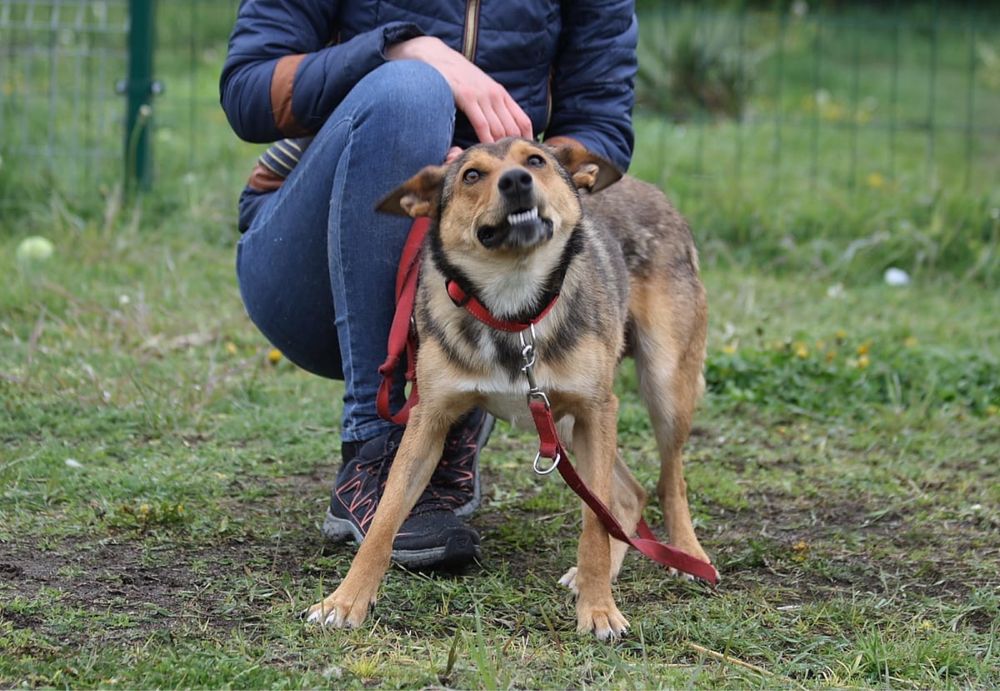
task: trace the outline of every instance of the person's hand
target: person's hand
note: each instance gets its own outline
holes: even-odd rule
[[[419,60],[432,66],[444,76],[452,90],[456,105],[467,117],[481,142],[494,142],[506,136],[519,136],[532,139],[532,126],[529,118],[503,87],[458,52],[452,49],[436,37],[422,36],[395,44],[385,52],[389,60],[408,59]],[[449,160],[458,155],[449,151]]]
[[[462,147],[453,146],[448,151],[444,160],[444,164],[449,164],[459,157],[463,151]]]

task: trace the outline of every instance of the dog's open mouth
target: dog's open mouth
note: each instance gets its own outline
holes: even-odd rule
[[[479,228],[477,235],[481,243],[488,249],[502,248],[509,249],[529,248],[551,239],[553,232],[553,224],[551,220],[542,216],[537,206],[517,210],[508,214],[499,225],[484,225]]]

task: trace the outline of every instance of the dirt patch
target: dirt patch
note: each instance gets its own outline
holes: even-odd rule
[[[315,538],[308,545],[305,540],[263,544],[246,541],[229,541],[208,547],[159,546],[133,541],[66,541],[48,550],[26,542],[10,543],[0,546],[0,573],[7,575],[0,589],[6,604],[0,605],[0,620],[8,621],[16,628],[28,628],[45,634],[47,628],[46,601],[57,603],[61,612],[71,611],[82,617],[114,614],[122,624],[114,627],[75,627],[77,642],[144,639],[157,630],[178,630],[197,627],[227,628],[248,623],[246,615],[237,619],[223,611],[220,575],[233,573],[260,574],[262,581],[281,577],[302,578],[301,562],[315,549]],[[59,639],[68,642],[62,631]]]
[[[27,539],[0,544],[0,619],[19,629],[28,629],[73,644],[144,640],[157,633],[173,634],[254,626],[254,608],[239,606],[233,580],[245,576],[258,583],[269,599],[288,600],[276,583],[303,583],[309,576],[309,565],[323,544],[314,527],[316,517],[305,513],[313,507],[301,504],[301,496],[313,496],[324,479],[318,472],[275,480],[261,479],[272,491],[255,493],[253,500],[225,499],[223,515],[241,519],[251,527],[261,524],[254,517],[282,512],[281,530],[257,535],[252,529],[213,540],[201,534],[196,540],[181,527],[175,532],[157,535],[118,529],[110,537],[72,538],[45,544]],[[114,619],[114,626],[52,626],[46,607],[49,602],[57,603],[60,617]]]

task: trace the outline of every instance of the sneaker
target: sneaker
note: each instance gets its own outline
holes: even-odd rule
[[[466,417],[455,424],[447,437],[441,459],[430,480],[429,487],[434,497],[450,508],[456,516],[463,517],[470,516],[481,503],[481,489],[478,462],[481,449],[485,446],[494,426],[495,418],[484,410],[478,408],[471,411]]]
[[[467,418],[454,426],[446,442],[441,465],[402,526],[393,543],[392,559],[402,565],[415,568],[459,566],[479,557],[479,536],[473,529],[460,521],[454,510],[468,514],[478,506],[481,497],[478,473],[478,455],[493,426],[493,418],[482,411],[473,411]],[[339,472],[322,530],[327,539],[339,541],[352,537],[358,543],[362,542],[372,520],[403,432],[402,428],[397,428],[364,444],[354,459],[348,459]]]

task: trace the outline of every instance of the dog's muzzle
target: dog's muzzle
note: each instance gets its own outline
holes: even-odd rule
[[[521,167],[506,171],[500,178],[497,184],[505,214],[502,220],[494,225],[483,225],[477,232],[478,239],[486,248],[523,249],[529,248],[551,239],[553,232],[553,225],[550,219],[545,218],[540,214],[536,199],[533,177],[528,171]]]

